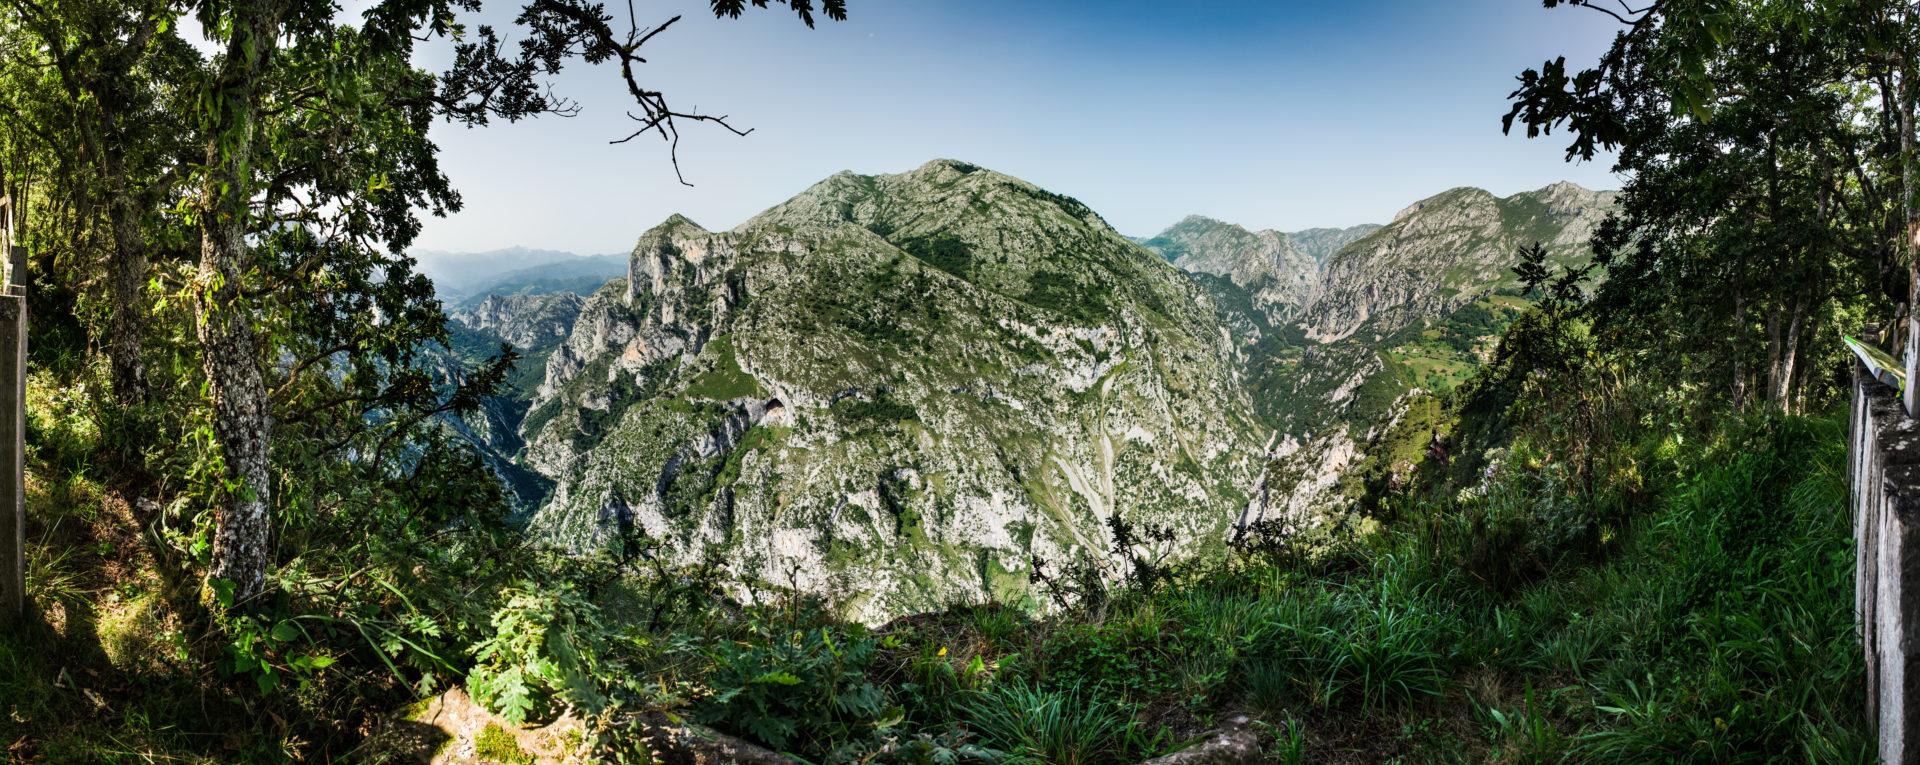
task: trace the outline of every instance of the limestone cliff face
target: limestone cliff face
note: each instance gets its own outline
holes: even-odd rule
[[[1351,480],[1349,471],[1356,468],[1380,446],[1380,437],[1394,429],[1407,415],[1417,398],[1428,391],[1408,388],[1376,414],[1364,430],[1341,427],[1329,427],[1305,439],[1286,436],[1274,450],[1255,491],[1238,522],[1242,526],[1265,521],[1277,522],[1289,533],[1308,531],[1352,518],[1348,507],[1351,497],[1342,493],[1343,483]]]
[[[1382,335],[1396,331],[1414,317],[1446,314],[1485,291],[1517,283],[1511,271],[1518,250],[1535,242],[1543,243],[1556,263],[1589,259],[1587,241],[1614,203],[1614,192],[1596,192],[1565,182],[1503,199],[1481,189],[1464,188],[1447,191],[1403,209],[1391,224],[1343,248],[1325,263],[1316,297],[1300,314],[1309,338],[1325,343],[1350,337],[1375,317],[1388,316],[1389,321],[1375,322],[1369,330]],[[1393,316],[1394,308],[1413,308]]]
[[[1282,435],[1244,516],[1249,520],[1278,519],[1295,528],[1310,528],[1337,511],[1342,497],[1334,490],[1346,468],[1364,457],[1370,429],[1389,419],[1423,381],[1415,378],[1415,362],[1430,369],[1436,358],[1421,356],[1422,332],[1444,327],[1461,308],[1479,302],[1482,317],[1492,292],[1518,286],[1512,271],[1520,248],[1539,241],[1559,266],[1589,259],[1588,239],[1614,205],[1615,192],[1593,192],[1567,182],[1502,199],[1480,189],[1456,188],[1406,207],[1389,226],[1309,230],[1279,237],[1316,278],[1291,294],[1292,304],[1261,300],[1257,293],[1276,256],[1259,254],[1259,244],[1275,241],[1196,216],[1148,241],[1210,289],[1242,349],[1239,359],[1261,413]],[[1526,302],[1510,291],[1503,300]]]
[[[448,317],[471,329],[492,334],[522,350],[549,345],[568,337],[585,303],[584,298],[569,292],[556,292],[546,294],[490,295],[474,308],[453,313]]]
[[[1315,228],[1294,232],[1289,232],[1285,235],[1290,245],[1300,252],[1314,258],[1316,264],[1323,264],[1346,246],[1382,228],[1380,224],[1362,224],[1345,228]]]
[[[435,416],[434,421],[442,433],[468,445],[507,490],[507,498],[515,514],[525,518],[543,503],[552,483],[518,463],[516,458],[525,448],[519,432],[526,403],[509,387],[498,395],[481,397],[477,410],[465,413],[446,412]],[[490,331],[473,329],[457,321],[448,326],[451,334],[449,345],[429,344],[421,348],[416,364],[436,380],[436,384],[451,385],[460,383],[474,364],[497,353],[504,338]]]
[[[1248,293],[1255,307],[1272,323],[1279,323],[1292,317],[1313,295],[1319,283],[1319,268],[1315,258],[1292,247],[1287,235],[1269,230],[1251,232],[1240,226],[1200,216],[1190,216],[1143,244],[1185,271],[1226,277]]]
[[[1030,558],[1052,561],[1108,549],[1104,519],[1111,514],[1173,526],[1189,553],[1222,543],[1258,481],[1271,431],[1259,423],[1235,361],[1236,345],[1208,293],[1161,259],[1130,242],[1075,200],[972,165],[942,159],[903,175],[837,175],[728,232],[709,232],[678,215],[640,237],[628,273],[586,300],[567,340],[547,359],[546,378],[524,423],[525,461],[555,482],[554,493],[532,522],[535,532],[580,551],[646,534],[688,562],[713,549],[742,580],[831,594],[853,617],[876,620],[960,598],[1024,599]]]
[[[1374,431],[1404,408],[1419,380],[1404,348],[1511,281],[1517,248],[1540,240],[1560,263],[1578,260],[1613,196],[1565,183],[1504,199],[1460,188],[1407,207],[1390,225],[1279,234],[1193,217],[1136,246],[1078,201],[972,165],[942,160],[899,175],[838,174],[730,231],[713,232],[677,215],[640,235],[620,277],[586,298],[563,294],[490,298],[454,317],[464,328],[515,344],[532,365],[518,397],[449,426],[479,449],[534,514],[531,532],[578,551],[647,540],[683,563],[716,553],[739,581],[831,594],[851,617],[875,621],[960,598],[1025,599],[1030,559],[1052,562],[1108,549],[1104,519],[1113,514],[1174,527],[1186,553],[1220,545],[1236,523],[1271,519],[1306,530],[1340,517],[1346,470],[1368,458]]]
[[[1417,202],[1400,211],[1390,225],[1311,229],[1294,233],[1258,232],[1196,215],[1143,242],[1186,271],[1224,276],[1247,291],[1272,324],[1298,323],[1312,341],[1328,343],[1348,338],[1365,326],[1376,335],[1387,335],[1422,317],[1443,316],[1489,290],[1516,284],[1511,268],[1521,247],[1540,241],[1556,264],[1588,259],[1587,240],[1614,205],[1615,192],[1588,190],[1568,181],[1502,199],[1478,188],[1457,188]]]

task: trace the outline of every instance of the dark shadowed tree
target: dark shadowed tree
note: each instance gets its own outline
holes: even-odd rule
[[[665,141],[676,174],[679,129],[703,121],[744,135],[723,116],[679,108],[662,91],[646,86],[644,46],[675,28],[680,16],[643,22],[632,3],[618,12],[585,0],[524,0],[517,18],[521,40],[511,49],[489,25],[470,33],[459,20],[482,9],[479,0],[381,0],[354,18],[319,0],[6,0],[7,76],[36,86],[3,99],[7,125],[50,155],[79,157],[65,168],[77,229],[108,233],[109,350],[115,394],[126,405],[143,401],[149,386],[143,350],[152,282],[190,306],[198,379],[179,381],[204,392],[226,486],[215,520],[209,575],[229,603],[246,603],[261,594],[272,556],[275,439],[299,440],[302,451],[389,470],[411,431],[436,413],[470,407],[488,386],[498,384],[505,355],[480,370],[452,374],[451,389],[418,367],[416,353],[423,344],[446,340],[445,321],[429,284],[402,253],[420,231],[419,213],[456,211],[461,201],[440,168],[427,129],[442,118],[472,126],[579,109],[545,83],[569,64],[609,65],[627,88],[633,129],[613,142],[651,135]],[[845,17],[844,0],[711,0],[708,10],[723,19],[778,5],[806,24]],[[409,62],[422,45],[450,44],[455,61],[445,73],[422,72]],[[190,14],[218,49],[203,57],[180,39],[174,23]],[[311,434],[337,427],[337,443],[319,444]],[[156,269],[156,244],[176,254]]]
[[[108,345],[114,393],[123,405],[137,404],[146,398],[146,368],[142,351],[147,309],[147,269],[158,211],[170,204],[189,163],[190,133],[178,116],[187,108],[180,85],[199,62],[199,55],[176,36],[168,33],[167,4],[161,0],[143,0],[131,3],[10,1],[7,7],[21,43],[8,63],[18,72],[41,70],[56,89],[40,96],[41,115],[23,102],[5,107],[11,123],[38,136],[43,152],[80,158],[75,168],[85,176],[66,179],[65,190],[102,207],[111,242],[106,269],[111,314]]]
[[[529,32],[514,58],[505,57],[491,28],[481,27],[478,40],[457,43],[457,62],[444,79],[412,70],[408,61],[421,38],[458,37],[455,13],[479,9],[477,0],[384,0],[366,11],[358,28],[337,23],[333,3],[310,0],[209,0],[194,8],[199,20],[226,47],[215,62],[200,115],[206,157],[195,211],[202,233],[200,268],[193,287],[202,355],[215,421],[234,492],[216,527],[211,577],[232,583],[234,603],[259,595],[267,568],[270,492],[271,401],[262,370],[274,348],[262,344],[256,315],[262,248],[259,235],[289,226],[307,229],[316,253],[402,252],[419,230],[414,209],[446,210],[458,205],[424,135],[436,113],[477,125],[492,116],[511,120],[572,107],[535,86],[536,77],[558,73],[568,60],[616,64],[638,111],[634,136],[651,132],[675,143],[679,121],[711,121],[731,129],[724,117],[677,110],[662,92],[643,86],[641,48],[675,24],[679,16],[645,28],[631,12],[623,34],[603,5],[576,0],[532,0],[517,19]],[[815,22],[813,0],[777,0],[810,26]],[[717,16],[737,16],[745,9],[742,0],[712,0]],[[397,256],[387,270],[388,281],[408,276],[411,264]],[[831,18],[844,18],[843,0],[824,0],[822,11]],[[432,301],[422,289],[392,309]]]
[[[1903,220],[1900,129],[1889,59],[1875,58],[1875,23],[1846,11],[1781,2],[1658,2],[1635,14],[1616,13],[1597,3],[1573,2],[1614,15],[1625,26],[1597,67],[1569,76],[1562,58],[1522,74],[1505,127],[1524,124],[1532,137],[1564,124],[1573,134],[1567,156],[1589,158],[1600,148],[1620,151],[1616,170],[1628,175],[1619,206],[1592,242],[1604,280],[1588,306],[1599,341],[1646,356],[1644,361],[1738,407],[1753,401],[1787,409],[1802,399],[1810,359],[1837,352],[1845,307],[1885,294],[1882,275],[1898,271]]]

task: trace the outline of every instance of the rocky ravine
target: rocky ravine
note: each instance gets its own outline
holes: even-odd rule
[[[1122,237],[1079,202],[965,163],[941,160],[902,175],[837,175],[726,233],[712,233],[677,215],[640,237],[628,273],[586,300],[567,340],[547,359],[546,378],[521,429],[528,442],[523,461],[556,482],[552,496],[532,521],[535,532],[580,551],[647,534],[686,562],[710,548],[743,580],[828,593],[853,617],[874,620],[963,598],[1024,599],[1031,557],[1055,563],[1108,549],[1104,519],[1110,514],[1172,526],[1185,553],[1221,545],[1261,474],[1268,437],[1237,374],[1234,344],[1209,294],[1152,254]]]
[[[1540,241],[1556,265],[1586,260],[1587,242],[1613,205],[1616,192],[1589,190],[1569,182],[1563,182],[1501,199],[1478,188],[1456,188],[1407,206],[1386,226],[1363,225],[1344,229],[1315,229],[1287,234],[1266,230],[1258,232],[1201,216],[1190,216],[1142,244],[1161,253],[1183,270],[1227,277],[1250,295],[1272,324],[1297,323],[1309,339],[1326,344],[1349,337],[1377,317],[1368,330],[1382,336],[1424,317],[1443,316],[1486,291],[1516,283],[1511,271],[1519,248]]]
[[[1199,216],[1189,216],[1144,244],[1170,259],[1175,266],[1189,272],[1210,274],[1227,278],[1247,291],[1255,306],[1265,314],[1270,322],[1279,323],[1311,297],[1318,283],[1318,265],[1313,256],[1292,248],[1286,234],[1268,230],[1252,232],[1238,226]]]
[[[1324,343],[1351,337],[1376,317],[1384,317],[1367,328],[1382,337],[1421,317],[1443,315],[1489,290],[1518,284],[1511,270],[1520,248],[1538,242],[1546,246],[1552,262],[1560,264],[1589,260],[1588,239],[1614,205],[1615,192],[1589,190],[1566,181],[1502,199],[1476,187],[1450,190],[1401,210],[1393,223],[1342,249],[1328,260],[1322,271],[1318,295],[1300,314],[1309,338]],[[1392,312],[1402,306],[1415,307],[1415,311]]]
[[[450,318],[473,330],[487,332],[523,350],[551,345],[567,338],[585,303],[584,298],[569,291],[527,295],[489,295],[475,308],[451,313]]]
[[[1237,225],[1197,215],[1184,219],[1151,239],[1137,240],[1185,271],[1225,277],[1244,291],[1269,323],[1279,325],[1297,317],[1301,309],[1318,295],[1322,289],[1321,264],[1345,246],[1381,228],[1372,223],[1343,229],[1319,228],[1285,234],[1272,230],[1250,231]]]
[[[1245,520],[1282,519],[1297,527],[1311,527],[1339,514],[1347,499],[1335,491],[1342,472],[1366,453],[1369,443],[1405,405],[1416,386],[1386,351],[1408,332],[1442,324],[1463,307],[1483,300],[1492,292],[1518,286],[1511,270],[1520,248],[1539,241],[1556,265],[1583,263],[1591,256],[1587,241],[1615,203],[1615,191],[1593,191],[1565,182],[1505,198],[1474,188],[1453,189],[1404,208],[1392,223],[1352,241],[1324,260],[1311,287],[1297,305],[1283,307],[1274,324],[1286,322],[1278,342],[1245,338],[1247,375],[1260,392],[1263,411],[1283,435]],[[1246,252],[1225,238],[1203,239],[1190,236],[1182,262],[1207,263]],[[1228,307],[1235,302],[1222,294],[1216,302]]]
[[[1317,264],[1323,264],[1348,245],[1382,228],[1380,224],[1362,224],[1345,228],[1315,228],[1286,234],[1289,244],[1298,251],[1312,257]]]

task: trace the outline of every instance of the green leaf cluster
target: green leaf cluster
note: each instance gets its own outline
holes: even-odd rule
[[[899,724],[902,710],[890,704],[888,695],[864,674],[877,658],[878,640],[858,630],[835,630],[820,626],[803,628],[764,614],[748,622],[744,638],[710,643],[702,652],[711,663],[705,680],[715,693],[697,705],[694,717],[703,722],[742,732],[781,750],[790,749],[818,756],[852,737]]]
[[[493,634],[476,643],[471,650],[477,662],[467,675],[467,688],[477,702],[500,714],[511,726],[550,716],[563,704],[593,715],[606,707],[609,700],[602,690],[600,655],[601,625],[596,608],[568,584],[553,588],[517,587],[505,593],[505,603],[492,615]]]

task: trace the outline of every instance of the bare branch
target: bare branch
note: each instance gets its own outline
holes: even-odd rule
[[[1637,22],[1630,20],[1607,8],[1587,3],[1580,3],[1581,6],[1610,16],[1623,25],[1634,26]]]

